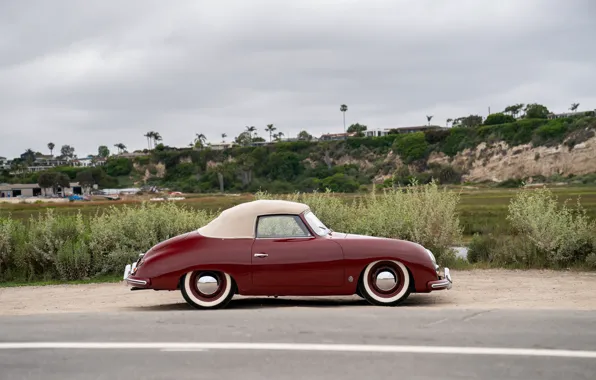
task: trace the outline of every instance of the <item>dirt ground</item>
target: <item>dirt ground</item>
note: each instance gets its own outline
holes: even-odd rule
[[[596,273],[557,272],[551,271],[474,270],[452,272],[454,284],[450,291],[437,291],[430,294],[412,294],[403,306],[410,307],[480,309],[559,309],[596,310]],[[132,291],[123,283],[97,284],[8,288],[0,288],[0,315],[19,315],[49,313],[134,311],[145,310],[184,310],[188,308],[179,291]],[[316,307],[334,305],[356,307],[360,305],[365,306],[366,302],[356,296],[352,297],[307,297],[260,298],[238,297],[229,307],[248,305],[256,307],[266,302],[269,306],[302,307]]]

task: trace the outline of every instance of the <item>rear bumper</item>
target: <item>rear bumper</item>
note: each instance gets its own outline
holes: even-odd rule
[[[452,287],[453,282],[451,277],[449,268],[445,267],[447,268],[444,268],[444,274],[443,276],[439,275],[439,279],[434,281],[431,281],[427,283],[427,287],[429,291],[449,289],[453,288]]]
[[[123,277],[127,284],[132,286],[136,289],[141,288],[148,288],[151,283],[150,279],[138,277],[134,275],[136,273],[137,265],[138,261],[131,264],[127,264],[125,267]],[[142,258],[142,255],[139,256]]]

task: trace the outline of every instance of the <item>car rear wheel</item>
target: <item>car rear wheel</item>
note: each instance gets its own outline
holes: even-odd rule
[[[199,309],[213,309],[225,307],[230,301],[234,294],[234,286],[232,278],[227,273],[211,271],[193,271],[186,274],[182,280],[181,292],[185,300],[192,306]]]
[[[406,267],[403,263],[396,261],[376,261],[366,266],[359,286],[361,295],[372,304],[382,306],[394,306],[403,302],[410,295],[410,278],[409,273]]]

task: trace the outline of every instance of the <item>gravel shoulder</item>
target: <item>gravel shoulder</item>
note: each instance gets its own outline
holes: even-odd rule
[[[596,310],[596,273],[587,273],[552,271],[473,270],[452,272],[454,283],[452,290],[412,295],[404,305],[408,307],[425,308],[491,309],[541,309]],[[189,308],[178,291],[132,291],[123,283],[105,284],[63,285],[34,287],[0,288],[0,315],[24,315],[54,313],[77,313],[154,310],[184,310]],[[356,296],[351,297],[284,297],[276,299],[264,297],[257,298],[247,297],[238,297],[230,304],[230,308],[263,307],[321,307],[325,306],[368,307],[367,303]]]

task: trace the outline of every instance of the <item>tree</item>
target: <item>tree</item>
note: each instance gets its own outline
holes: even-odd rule
[[[81,186],[86,191],[84,192],[89,193],[91,188],[97,183],[92,171],[90,170],[85,170],[77,173],[76,178],[76,180]]]
[[[503,113],[508,114],[509,114],[515,118],[516,118],[519,113],[520,113],[524,106],[524,104],[520,103],[521,104],[516,104],[508,106],[507,106],[503,112]]]
[[[148,146],[149,151],[151,148],[151,139],[152,139],[155,132],[148,132],[143,136],[147,138]]]
[[[247,131],[245,131],[241,133],[235,138],[235,142],[240,145],[245,146],[249,145],[251,142],[252,141],[251,132]]]
[[[432,119],[434,116],[430,115],[431,116],[427,115],[426,117],[428,122],[429,127],[430,125],[430,123]]]
[[[70,181],[69,177],[65,174],[63,173],[58,172],[54,173],[51,173],[54,175],[52,187],[54,195],[58,193],[58,189],[62,190],[62,195],[64,195],[64,191],[63,190],[66,188],[70,188]]]
[[[364,134],[363,132],[367,130],[367,127],[368,126],[357,123],[350,125],[347,130],[348,133],[356,133],[356,135],[360,137],[364,136]]]
[[[226,133],[222,133],[221,136],[222,138],[222,142],[225,143],[225,139],[227,136],[227,134]]]
[[[504,113],[494,113],[496,114],[491,114],[488,116],[484,122],[484,125],[495,125],[504,124],[514,122],[517,120],[512,116]]]
[[[448,118],[446,121],[446,127],[447,127],[450,125],[448,124],[453,122],[453,119],[452,118]]]
[[[67,157],[72,158],[74,155],[75,149],[69,145],[63,145],[61,148],[61,154],[63,157]]]
[[[47,195],[47,190],[48,188],[52,188],[54,183],[54,173],[46,171],[45,171],[41,173],[40,174],[38,178],[38,182],[37,182],[40,188],[44,190],[44,195]]]
[[[35,152],[31,149],[27,149],[24,153],[20,155],[20,157],[27,165],[31,165],[34,163],[35,159]]]
[[[219,184],[221,194],[222,193],[224,193],[224,172],[225,170],[224,163],[219,163],[221,164],[216,165],[214,169],[215,173],[216,172]]]
[[[469,127],[473,127],[478,126],[482,124],[483,120],[482,116],[476,115],[468,115],[470,116],[457,118],[453,121],[453,126]]]
[[[114,145],[118,150],[118,154],[119,154],[125,151],[126,150],[126,146],[122,143],[119,143]]]
[[[298,133],[298,139],[300,140],[311,141],[313,137],[313,136],[308,133],[308,132],[304,130]]]
[[[245,126],[246,130],[249,134],[249,136],[252,142],[253,134],[254,132],[256,138],[256,127],[252,126]]]
[[[343,118],[344,134],[346,131],[345,114],[348,110],[348,106],[344,104],[343,103],[340,107],[340,110],[343,114]]]
[[[206,142],[206,137],[204,134],[200,133],[201,134],[196,134],[196,137],[194,141],[194,146],[199,148],[203,148],[205,146]]]
[[[546,106],[539,104],[535,103],[533,104],[529,104],[525,107],[524,112],[525,110],[525,118],[532,119],[547,119],[550,112]]]
[[[103,158],[107,158],[110,154],[110,152],[107,146],[103,146],[103,145],[98,147],[98,156]]]
[[[268,124],[265,129],[265,131],[269,133],[270,137],[270,143],[272,139],[272,134],[277,128],[272,124]]]
[[[47,146],[50,151],[50,154],[52,157],[53,153],[53,149],[55,148],[55,144],[52,142],[51,142],[47,144]]]
[[[278,132],[278,133],[273,135],[273,138],[277,141],[281,141],[281,140],[284,135],[284,133],[282,132]]]
[[[575,112],[578,108],[580,104],[578,103],[572,103],[571,107],[570,108],[569,107],[570,111]]]
[[[161,136],[158,132],[154,132],[153,135],[154,146],[158,144],[156,143],[163,140]]]

